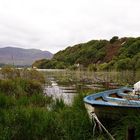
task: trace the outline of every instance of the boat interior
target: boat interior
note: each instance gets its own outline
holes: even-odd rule
[[[129,107],[140,107],[140,100],[139,95],[133,95],[133,89],[125,87],[122,87],[124,88],[109,90],[90,95],[84,98],[85,103],[87,103],[93,106],[95,105],[112,106]]]

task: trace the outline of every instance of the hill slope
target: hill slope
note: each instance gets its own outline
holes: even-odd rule
[[[26,49],[18,48],[10,47],[6,47],[4,48],[0,48],[0,63],[3,64],[7,64],[22,65],[30,65],[35,61],[39,59],[47,58],[48,59],[52,58],[53,55],[51,55],[53,54],[47,51],[43,51],[35,49]]]
[[[93,40],[86,43],[83,43],[75,45],[71,47],[68,47],[64,50],[57,53],[56,53],[51,61],[45,60],[41,60],[34,63],[37,67],[44,68],[67,68],[72,66],[76,66],[76,64],[80,64],[85,67],[94,66],[98,69],[116,69],[120,70],[127,69],[139,69],[140,67],[140,38],[123,38],[119,39],[119,38],[115,36],[110,41],[106,40]]]

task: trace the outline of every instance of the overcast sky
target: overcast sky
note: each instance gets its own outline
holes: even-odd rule
[[[85,42],[94,39],[108,39],[115,35],[117,35],[121,37],[126,36],[140,36],[140,0],[0,0],[0,47],[9,46],[13,46],[27,48],[35,48],[50,51],[54,53],[67,47],[81,42]]]

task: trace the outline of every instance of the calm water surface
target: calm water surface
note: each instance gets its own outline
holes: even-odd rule
[[[91,93],[96,91],[97,90],[106,88],[107,89],[115,88],[125,86],[132,86],[135,82],[140,80],[140,72],[135,73],[135,74],[129,71],[121,72],[95,72],[83,71],[79,71],[59,70],[43,70],[44,73],[46,78],[47,83],[46,83],[44,91],[48,96],[52,96],[55,100],[56,98],[60,99],[62,98],[66,104],[71,104],[75,95],[81,92],[87,91]]]

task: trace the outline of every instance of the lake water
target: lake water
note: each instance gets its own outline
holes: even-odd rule
[[[62,98],[66,104],[71,104],[72,101],[77,92],[75,86],[62,86],[58,85],[57,81],[53,78],[51,78],[50,81],[51,84],[50,85],[46,85],[45,88],[45,92],[48,96],[52,96],[55,100],[55,98],[61,99]]]
[[[55,98],[61,99],[62,98],[66,104],[71,104],[73,100],[74,96],[80,92],[87,92],[92,93],[98,90],[109,89],[116,88],[124,86],[133,86],[134,83],[140,80],[140,74],[139,72],[135,73],[135,74],[129,71],[121,72],[96,72],[82,71],[78,71],[60,70],[43,70],[44,73],[47,81],[45,87],[44,91],[48,96],[52,96],[55,100]]]

